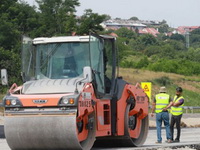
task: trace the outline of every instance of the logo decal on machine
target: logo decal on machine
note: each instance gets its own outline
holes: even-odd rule
[[[47,102],[49,100],[45,100],[40,99],[36,100],[33,100],[33,103],[39,104],[43,104]]]

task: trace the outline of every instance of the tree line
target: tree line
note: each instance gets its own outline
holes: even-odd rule
[[[164,34],[159,34],[157,38],[152,35],[148,34],[139,35],[133,31],[129,30],[126,28],[122,28],[114,32],[119,36],[118,41],[118,45],[120,56],[120,63],[119,63],[121,67],[141,69],[146,69],[154,71],[160,71],[180,74],[185,75],[200,75],[200,29],[193,30],[190,34],[190,46],[188,49],[186,46],[186,40],[185,36],[178,34],[173,34],[172,36],[168,36]]]
[[[0,65],[0,69],[6,68],[9,74],[9,83],[21,83],[20,77],[21,63],[20,57],[21,47],[21,38],[23,34],[32,38],[39,37],[46,37],[68,35],[72,35],[74,32],[78,35],[88,35],[91,29],[96,32],[103,30],[103,27],[99,24],[103,22],[107,15],[100,15],[97,13],[93,13],[92,9],[86,9],[83,15],[79,17],[75,15],[76,7],[80,5],[79,0],[35,0],[38,4],[38,9],[34,6],[30,6],[27,2],[23,1],[13,0],[1,0],[0,3]]]
[[[99,24],[111,17],[108,15],[95,13],[90,9],[85,10],[82,16],[75,16],[76,7],[80,6],[79,0],[35,0],[38,4],[38,8],[31,6],[27,3],[23,1],[13,0],[1,0],[0,5],[0,69],[5,68],[8,70],[9,76],[9,83],[21,83],[20,77],[21,63],[20,57],[21,45],[21,37],[23,34],[32,38],[39,37],[46,37],[67,35],[71,35],[75,33],[78,35],[88,35],[89,31],[97,32],[100,34],[109,34],[113,32],[118,35],[117,44],[120,60],[119,65],[122,67],[129,67],[141,69],[147,69],[155,71],[161,71],[177,73],[187,75],[200,75],[200,30],[195,30],[190,33],[190,48],[186,48],[185,43],[185,37],[179,34],[175,34],[169,37],[162,33],[156,37],[149,34],[140,35],[133,31],[129,30],[126,28],[121,28],[115,31],[110,30],[108,31],[104,31],[103,27]],[[170,30],[165,21],[160,28],[163,32],[169,30]],[[135,17],[131,19],[139,19]]]

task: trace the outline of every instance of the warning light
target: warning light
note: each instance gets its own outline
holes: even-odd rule
[[[69,101],[70,104],[74,104],[74,99],[72,97]]]
[[[6,105],[11,105],[11,101],[10,100],[6,100]]]

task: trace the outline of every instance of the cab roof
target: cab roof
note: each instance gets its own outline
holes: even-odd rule
[[[49,38],[45,37],[41,37],[33,39],[33,44],[43,44],[52,43],[67,42],[89,42],[89,36],[62,36],[58,37],[51,37]]]

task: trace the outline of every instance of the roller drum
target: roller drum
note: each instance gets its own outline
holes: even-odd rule
[[[38,116],[6,116],[5,119],[5,134],[8,144],[12,150],[41,150],[45,149],[52,150],[74,150],[87,149],[94,144],[88,142],[94,142],[90,139],[86,139],[89,141],[84,141],[82,142],[87,143],[83,148],[77,137],[76,118],[76,112],[74,115],[42,116],[36,115]],[[90,133],[89,136],[91,136]]]

